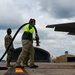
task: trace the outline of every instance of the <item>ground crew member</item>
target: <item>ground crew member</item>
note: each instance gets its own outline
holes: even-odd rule
[[[7,62],[6,66],[8,67],[12,67],[12,65],[10,63],[12,59],[13,55],[13,49],[14,51],[13,42],[9,49],[7,53]],[[12,32],[10,28],[7,29],[7,34],[4,38],[5,44],[5,48],[7,49],[12,39],[11,32]]]
[[[35,20],[35,19],[30,19],[29,23],[25,25],[24,30],[24,32],[22,36],[22,50],[18,58],[16,65],[16,67],[21,66],[21,61],[23,63],[23,67],[28,67],[29,65],[28,66],[28,61],[30,58],[30,68],[34,68],[38,67],[38,66],[34,64],[34,54],[35,54],[32,41],[33,37],[34,30]]]

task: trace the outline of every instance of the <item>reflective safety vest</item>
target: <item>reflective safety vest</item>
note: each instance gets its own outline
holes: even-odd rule
[[[30,24],[26,24],[28,25],[25,25],[24,30],[24,32],[22,36],[22,40],[29,39],[27,40],[32,40],[33,38],[34,29],[34,25]]]

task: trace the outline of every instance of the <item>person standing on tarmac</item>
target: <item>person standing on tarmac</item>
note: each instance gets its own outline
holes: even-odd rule
[[[35,54],[33,45],[32,40],[33,42],[33,35],[34,31],[35,19],[30,19],[29,23],[26,24],[24,28],[24,32],[22,36],[22,50],[20,54],[16,63],[16,67],[24,67],[37,68],[38,66],[34,64],[34,54]],[[30,65],[28,65],[28,61],[30,58]],[[21,61],[23,64],[23,66],[21,66]]]
[[[7,62],[6,66],[8,67],[12,67],[12,65],[10,63],[12,59],[13,55],[13,49],[14,51],[13,42],[9,49],[7,53]],[[5,37],[4,36],[5,45],[6,50],[7,49],[12,39],[11,32],[12,32],[10,28],[8,28],[7,31],[7,33]]]

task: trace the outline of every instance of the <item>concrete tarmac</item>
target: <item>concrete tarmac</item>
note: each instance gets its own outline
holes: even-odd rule
[[[26,71],[23,71],[28,73],[28,75],[75,75],[75,62],[73,63],[50,63],[36,62],[38,63],[34,63],[40,67],[33,69],[35,68],[31,68],[27,67],[23,69]],[[0,70],[0,75],[5,75],[6,72],[8,72],[8,70]],[[0,62],[0,68],[2,66],[3,67],[4,66],[5,68],[6,63],[4,62]],[[15,73],[15,69],[14,71],[14,74],[11,74],[9,75],[13,75],[16,74],[14,75],[18,75]],[[16,64],[14,63],[16,62],[12,63],[12,64]],[[24,73],[25,75],[27,74],[25,73]],[[18,74],[21,75],[23,74]],[[10,68],[9,67],[9,69],[10,69]]]

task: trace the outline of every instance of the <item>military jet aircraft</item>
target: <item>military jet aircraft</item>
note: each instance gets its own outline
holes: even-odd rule
[[[68,32],[68,35],[75,35],[75,22],[70,22],[72,23],[65,23],[59,24],[47,25],[46,28],[54,28],[54,31],[59,31],[64,32]]]

